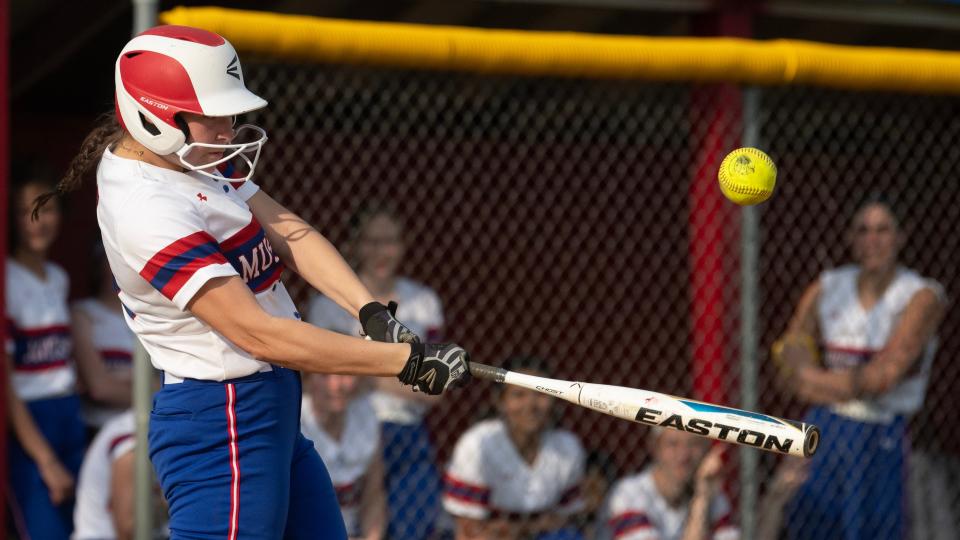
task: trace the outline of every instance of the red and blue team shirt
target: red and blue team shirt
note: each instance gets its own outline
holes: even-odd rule
[[[571,515],[581,511],[585,505],[579,489],[585,466],[585,454],[578,438],[571,432],[560,429],[550,429],[542,434],[537,456],[532,464],[523,459],[509,437],[506,425],[502,419],[491,419],[478,423],[466,431],[457,442],[445,475],[442,502],[444,509],[451,515],[479,520],[497,517],[532,517],[543,512],[553,512],[565,515]]]
[[[257,360],[216,332],[186,309],[191,299],[209,279],[226,276],[240,276],[266,312],[277,317],[300,318],[281,280],[283,265],[245,201],[229,181],[209,178],[198,173],[182,173],[118,157],[106,149],[98,169],[98,219],[107,256],[116,281],[128,324],[144,345],[156,367],[176,377],[215,380],[231,379],[270,369],[270,365]]]
[[[829,369],[844,369],[869,362],[876,353],[885,347],[895,330],[903,312],[918,292],[925,289],[931,290],[942,302],[946,303],[946,294],[941,284],[905,267],[898,267],[893,279],[874,306],[866,311],[860,302],[857,284],[860,268],[856,265],[846,265],[821,273],[820,278],[820,292],[817,305],[818,327],[821,333],[824,364]],[[896,386],[878,395],[831,405],[833,412],[852,418],[872,422],[888,422],[896,415],[911,415],[922,406],[938,339],[933,336],[925,345],[917,361]]]
[[[8,330],[5,350],[13,362],[12,382],[14,390],[22,400],[27,401],[65,396],[74,393],[76,379],[70,328],[70,316],[67,301],[69,289],[69,280],[65,272],[59,266],[48,262],[45,266],[45,276],[39,276],[12,259],[8,259],[6,267],[6,307]]]
[[[653,466],[649,466],[641,473],[623,478],[614,485],[610,494],[605,512],[609,519],[607,523],[610,535],[615,540],[679,540],[682,536],[689,512],[689,500],[677,506],[670,505],[660,493],[653,478]],[[739,538],[741,532],[731,517],[731,507],[726,497],[721,493],[716,493],[709,503],[708,516],[711,532],[709,537],[715,540],[733,540]]]
[[[127,324],[122,313],[116,309],[112,309],[96,298],[86,298],[74,302],[73,309],[76,317],[85,317],[89,320],[91,333],[90,338],[93,346],[103,361],[105,368],[112,374],[126,378],[132,378],[133,367],[132,362],[135,338]],[[99,428],[106,424],[109,420],[125,411],[125,408],[108,406],[85,399],[82,411],[84,420],[87,424]]]

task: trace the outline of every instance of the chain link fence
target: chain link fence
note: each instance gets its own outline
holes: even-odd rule
[[[778,188],[772,200],[758,208],[760,244],[757,315],[758,409],[771,414],[800,419],[807,408],[775,386],[775,369],[767,357],[771,342],[783,332],[803,289],[823,270],[850,261],[844,233],[859,199],[877,191],[894,200],[908,236],[901,262],[942,283],[950,296],[958,290],[953,254],[957,253],[960,187],[953,174],[960,163],[960,99],[836,91],[808,88],[758,89],[757,113],[745,115],[739,88],[627,81],[516,77],[287,63],[261,58],[245,65],[250,88],[269,100],[271,106],[250,116],[271,135],[258,169],[259,184],[349,252],[351,217],[373,201],[389,201],[400,218],[406,251],[398,272],[435,289],[443,305],[445,337],[466,347],[477,361],[496,365],[514,354],[536,355],[546,360],[556,377],[642,388],[737,406],[741,404],[740,209],[721,198],[714,179],[720,158],[741,143],[747,124],[758,129],[758,142],[779,164]],[[957,310],[948,309],[923,409],[910,420],[912,525],[916,538],[950,537],[959,526],[960,504],[955,480],[960,470],[960,428],[954,419],[960,404],[954,392]],[[647,428],[557,402],[556,425],[574,434],[593,464],[612,458],[603,470],[616,478],[638,473],[650,462]],[[477,382],[435,404],[426,418],[437,469],[448,471],[460,436],[483,419],[502,414],[501,397],[489,383]],[[736,521],[756,519],[757,500],[742,501],[739,453],[727,452],[722,482]],[[493,517],[539,519],[542,509],[499,508],[467,485],[462,493],[492,507]],[[753,488],[762,502],[780,458],[760,454]],[[414,535],[450,536],[453,519],[442,514],[430,523],[416,522]],[[601,518],[572,521],[583,537],[603,538]],[[314,292],[290,275],[290,290],[305,313]],[[740,523],[753,536],[755,523]],[[531,527],[519,536],[537,537]]]

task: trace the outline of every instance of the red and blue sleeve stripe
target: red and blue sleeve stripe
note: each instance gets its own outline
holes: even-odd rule
[[[474,485],[463,482],[447,474],[444,477],[444,495],[463,502],[487,506],[489,502],[490,494],[490,489],[482,486]]]
[[[716,519],[712,525],[713,532],[716,532],[721,529],[727,527],[733,527],[734,523],[730,513],[727,513]]]
[[[220,243],[220,250],[252,291],[258,293],[267,290],[281,278],[284,266],[273,252],[269,242],[265,235],[263,228],[255,218],[251,218],[251,222],[229,238]]]
[[[131,433],[127,433],[114,437],[110,442],[108,448],[108,452],[111,456],[116,448],[121,444],[128,440],[132,439],[134,435]]]
[[[356,480],[347,484],[336,485],[334,486],[337,498],[341,506],[348,507],[358,506],[361,502],[363,489],[363,475]]]
[[[218,244],[211,235],[203,231],[198,231],[172,243],[155,254],[146,264],[140,272],[141,276],[166,297],[172,300],[180,290],[195,273],[204,267],[215,264],[224,264],[228,261],[220,251]]]
[[[637,512],[627,512],[618,515],[609,520],[609,526],[613,533],[614,538],[618,538],[629,533],[640,529],[653,527],[648,517],[645,513]]]

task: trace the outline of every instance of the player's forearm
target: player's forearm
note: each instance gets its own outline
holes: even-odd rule
[[[756,538],[759,540],[777,540],[780,536],[780,531],[783,519],[783,511],[784,507],[789,501],[790,496],[774,493],[768,493],[763,500],[758,517]]]
[[[697,493],[691,498],[688,518],[681,539],[684,540],[705,540],[710,537],[709,506],[710,500],[710,496],[705,494]]]
[[[363,306],[374,301],[373,296],[332,244],[318,232],[311,228],[311,232],[307,233],[292,246],[290,259],[294,262],[298,274],[311,285],[356,317]]]
[[[89,396],[92,400],[109,406],[120,407],[130,407],[132,400],[132,389],[131,380],[127,377],[120,377],[110,373],[104,373],[103,377],[99,378],[94,381],[87,381],[87,387],[89,392]]]
[[[810,404],[827,404],[847,401],[855,397],[853,378],[853,370],[827,370],[816,367],[808,366],[798,371],[797,376],[796,395]]]
[[[372,296],[333,245],[313,227],[294,213],[288,210],[261,191],[248,200],[249,207],[263,227],[274,250],[284,263],[314,287],[352,314],[359,313],[360,308],[373,300]]]
[[[7,391],[8,397],[7,401],[12,428],[17,440],[31,459],[40,466],[58,458],[54,451],[38,428],[29,410],[25,404],[14,392],[13,388],[8,385]]]
[[[387,516],[384,481],[384,471],[382,453],[382,448],[379,444],[364,479],[365,483],[361,501],[361,527],[365,540],[380,540],[385,536]]]
[[[369,341],[328,331],[297,320],[269,317],[263,323],[248,329],[239,336],[236,344],[258,359],[300,370],[322,373],[388,376],[394,376],[400,373],[410,355],[410,346],[406,344],[392,344]]]

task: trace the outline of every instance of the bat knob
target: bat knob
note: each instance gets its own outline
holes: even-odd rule
[[[821,433],[818,427],[814,425],[809,425],[805,433],[803,444],[803,449],[804,457],[808,458],[814,455],[819,446]]]

